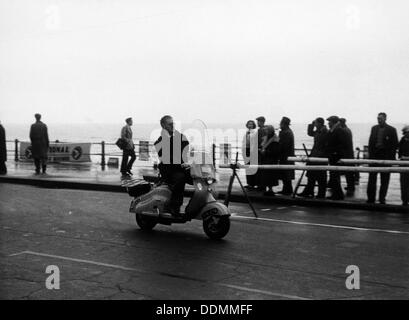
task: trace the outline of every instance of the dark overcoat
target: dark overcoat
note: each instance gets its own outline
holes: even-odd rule
[[[30,137],[32,148],[32,157],[35,158],[39,159],[43,158],[47,158],[48,153],[49,143],[48,131],[47,127],[43,122],[39,121],[35,122],[37,123],[32,124],[30,131]]]
[[[398,140],[397,132],[395,128],[389,125],[385,124],[385,130],[383,138],[383,142],[385,149],[383,150],[376,150],[376,143],[378,132],[381,126],[377,125],[372,127],[368,145],[369,157],[371,159],[375,159],[377,158],[389,160],[396,160],[396,153],[399,141]]]
[[[1,162],[5,162],[7,161],[7,157],[6,140],[5,131],[4,127],[0,124],[0,160]]]
[[[295,162],[288,161],[288,157],[295,155],[294,138],[293,131],[289,128],[280,130],[279,137],[279,145],[280,149],[279,156],[279,163],[285,165],[293,165]],[[295,179],[295,170],[282,170],[282,175],[283,179]]]
[[[338,124],[333,128],[328,131],[326,152],[328,156],[330,164],[335,164],[341,159],[345,159],[350,152],[350,148],[349,137],[348,132],[344,129]]]

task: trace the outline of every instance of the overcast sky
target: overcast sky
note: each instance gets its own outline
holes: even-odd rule
[[[34,112],[40,112],[47,123],[116,123],[131,115],[135,122],[156,122],[164,114],[172,114],[177,120],[188,121],[199,118],[207,122],[240,122],[263,115],[277,123],[284,114],[296,122],[306,122],[318,116],[342,115],[352,122],[375,122],[378,111],[387,111],[390,122],[409,122],[409,2],[405,0],[298,0],[257,1],[253,0],[162,0],[59,0],[0,0],[0,122],[23,123],[32,122]]]

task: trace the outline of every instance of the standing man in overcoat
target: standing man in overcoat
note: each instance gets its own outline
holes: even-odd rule
[[[396,154],[399,142],[396,129],[386,123],[387,116],[386,113],[379,113],[377,119],[379,124],[372,127],[368,145],[369,153],[369,159],[388,160],[396,160]],[[369,175],[367,190],[368,203],[374,203],[376,196],[377,172],[371,172]],[[390,173],[386,172],[380,174],[381,180],[381,184],[379,192],[379,201],[381,204],[385,204],[385,200],[388,189],[390,177]],[[383,166],[381,165],[372,165],[375,166]]]
[[[291,157],[295,155],[294,140],[294,136],[293,132],[290,128],[290,119],[287,117],[283,117],[280,123],[279,144],[280,148],[279,157],[279,164],[286,165],[293,165],[295,162],[288,161],[288,157]],[[293,192],[292,181],[295,177],[295,172],[292,169],[288,170],[281,170],[281,179],[283,183],[283,187],[279,194],[287,195],[291,195]]]
[[[44,175],[46,172],[47,161],[48,155],[49,143],[48,130],[47,126],[41,120],[41,115],[37,113],[35,116],[36,122],[31,125],[30,133],[30,137],[32,150],[32,156],[34,160],[35,168],[35,173],[40,175],[40,165]]]
[[[4,127],[0,124],[0,174],[6,174],[7,172],[7,168],[5,162],[7,161],[7,157],[6,138],[5,131]]]
[[[349,139],[348,132],[342,128],[339,117],[337,116],[332,116],[327,118],[328,124],[329,129],[327,137],[327,144],[326,153],[328,157],[328,161],[330,165],[337,165],[337,163],[340,159],[344,159],[348,153],[349,145]],[[328,185],[331,188],[332,194],[328,199],[335,200],[344,200],[344,194],[341,187],[340,172],[338,171],[330,171]]]

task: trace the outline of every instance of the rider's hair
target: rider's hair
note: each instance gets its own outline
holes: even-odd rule
[[[163,116],[160,120],[160,123],[163,128],[165,123],[169,118],[173,118],[169,115],[167,115]]]

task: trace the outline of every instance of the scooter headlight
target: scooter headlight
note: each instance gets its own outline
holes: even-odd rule
[[[216,179],[210,177],[209,176],[206,180],[207,185],[212,185],[215,181],[216,183]]]

